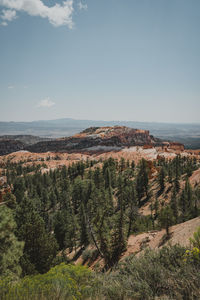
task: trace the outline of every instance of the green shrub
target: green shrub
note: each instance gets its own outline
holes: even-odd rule
[[[197,231],[194,233],[193,238],[190,238],[191,245],[194,247],[190,250],[187,250],[185,253],[184,262],[189,261],[196,264],[200,264],[200,227],[198,227]]]
[[[15,300],[39,300],[37,299],[46,300],[57,299],[61,300],[68,299],[83,299],[87,296],[89,291],[89,287],[88,283],[91,276],[91,272],[86,268],[82,266],[65,265],[64,263],[51,269],[48,273],[40,275],[30,276],[26,276],[21,280],[17,282],[12,282],[7,278],[0,280],[0,299],[5,300],[10,299]]]
[[[139,257],[132,255],[119,264],[117,268],[113,269],[109,274],[97,275],[98,279],[98,282],[93,289],[94,294],[92,299],[113,299],[117,300],[126,299],[142,300],[155,299],[185,299],[189,300],[196,299],[200,299],[200,273],[198,268],[193,264],[183,262],[183,257],[185,249],[179,246],[175,246],[171,247],[165,247],[157,251],[147,250]]]
[[[190,238],[190,241],[194,248],[195,247],[199,249],[200,249],[200,226],[196,229],[198,230],[194,233],[193,238]]]
[[[189,260],[185,262],[183,259],[186,249],[180,246],[174,246],[172,247],[164,247],[158,251],[146,249],[143,254],[138,257],[134,255],[130,256],[119,263],[118,266],[108,272],[104,273],[91,272],[88,268],[82,266],[66,265],[63,263],[53,268],[46,274],[25,277],[19,281],[13,282],[8,278],[0,279],[0,299],[5,300],[53,300],[57,299],[62,300],[80,300],[84,299],[93,300],[141,300],[166,299],[189,300],[200,299],[200,278],[199,265],[193,263]]]

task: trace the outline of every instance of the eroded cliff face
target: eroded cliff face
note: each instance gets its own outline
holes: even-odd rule
[[[68,153],[76,152],[93,153],[115,151],[119,151],[124,148],[136,146],[143,146],[147,148],[150,148],[158,146],[166,147],[167,148],[172,146],[177,148],[184,149],[184,145],[176,143],[164,142],[161,140],[150,135],[148,130],[133,129],[128,127],[122,126],[115,126],[113,127],[92,127],[87,129],[82,132],[71,137],[61,138],[53,140],[42,141],[29,145],[23,143],[19,141],[13,140],[8,140],[0,141],[0,155],[6,154],[20,150],[27,150],[31,152],[40,153],[49,152],[70,152]]]
[[[53,141],[44,142],[40,142],[29,147],[26,149],[32,152],[45,152],[49,151],[56,152],[94,152],[119,151],[125,147],[138,146],[142,146],[146,145],[154,147],[152,146],[162,145],[162,141],[153,137],[149,135],[149,131],[145,130],[134,129],[122,126],[115,126],[113,127],[92,127],[87,129],[82,132],[71,137],[65,138],[57,139]]]

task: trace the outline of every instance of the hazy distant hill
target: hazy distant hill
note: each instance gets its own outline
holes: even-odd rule
[[[37,135],[35,136],[54,138],[61,137],[70,136],[83,130],[89,127],[96,126],[111,126],[118,125],[147,130],[149,130],[152,135],[159,138],[172,140],[180,142],[184,144],[186,148],[200,148],[200,123],[194,124],[179,124],[147,122],[119,121],[105,121],[83,120],[77,120],[69,118],[52,120],[45,121],[23,122],[0,122],[0,135]]]

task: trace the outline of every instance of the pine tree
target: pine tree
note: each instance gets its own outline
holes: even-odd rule
[[[178,156],[177,155],[174,161],[175,161],[175,174],[174,183],[174,187],[176,191],[176,193],[178,193],[180,189],[180,181],[179,183],[180,177],[180,172],[181,174],[180,165],[180,157]]]
[[[159,201],[157,197],[154,204],[155,205],[153,205],[155,213],[154,216],[154,220],[156,220],[158,216],[159,212]]]
[[[174,218],[175,218],[175,222],[177,223],[178,221],[178,207],[177,198],[177,194],[175,189],[173,189],[170,203],[170,206],[172,210]]]
[[[57,253],[58,246],[54,237],[51,233],[47,233],[45,229],[45,224],[44,222],[37,212],[31,200],[26,197],[25,196],[16,210],[16,217],[17,227],[16,234],[20,241],[24,241],[24,248],[23,255],[20,260],[21,268],[22,266],[23,275],[38,273],[43,273],[47,272],[50,268],[51,264]]]
[[[192,188],[189,181],[189,180],[188,176],[186,179],[185,186],[185,193],[187,201],[187,206],[189,214],[190,213],[192,209],[193,203],[193,193]]]
[[[169,227],[173,224],[174,220],[173,213],[170,207],[168,206],[167,206],[163,208],[162,209],[159,214],[159,221],[160,225],[166,229],[166,233],[168,237],[169,235]]]
[[[125,159],[122,157],[120,160],[119,164],[119,168],[120,172],[123,172],[125,170],[126,164]]]
[[[112,229],[112,240],[111,244],[112,250],[111,264],[113,264],[117,263],[121,255],[126,249],[127,235],[125,235],[125,216],[124,212],[125,208],[125,201],[124,188],[124,184],[122,176],[120,174],[118,182],[118,205],[119,211],[116,215],[114,219],[114,225]]]
[[[122,206],[121,206],[118,214],[116,217],[115,225],[113,229],[111,246],[112,248],[112,253],[111,260],[110,262],[111,266],[118,262],[122,253],[126,250],[127,243],[127,239],[125,233],[125,223],[124,212]]]
[[[84,205],[82,202],[80,205],[79,217],[80,235],[80,246],[82,246],[87,247],[89,243],[89,239],[87,225],[86,215]]]
[[[23,199],[25,191],[25,182],[23,177],[17,177],[17,178],[14,183],[14,194],[16,198],[17,203],[21,203],[19,202]]]
[[[164,167],[161,167],[158,177],[158,180],[160,191],[161,194],[164,190],[165,186],[165,174]]]
[[[23,240],[25,241],[24,250],[24,254],[21,259],[21,265],[23,270],[23,274],[33,274],[37,272],[42,273],[46,273],[50,268],[53,260],[56,256],[58,246],[54,237],[51,233],[47,233],[45,229],[44,221],[37,214],[33,214],[32,217],[31,223],[26,223],[23,227]]]
[[[137,216],[137,199],[136,195],[135,186],[132,184],[129,188],[128,186],[127,195],[129,200],[128,203],[128,220],[129,218],[128,226],[127,237],[129,237],[131,233],[132,225]]]
[[[93,175],[94,185],[95,183],[96,188],[101,189],[99,188],[103,187],[103,183],[104,179],[103,181],[103,176],[101,171],[99,167],[97,167],[94,172]]]
[[[168,182],[171,183],[172,183],[172,174],[173,176],[171,167],[169,164],[168,171]]]
[[[105,189],[111,188],[111,176],[109,168],[106,168],[104,178],[105,176]]]
[[[14,231],[16,227],[16,224],[13,217],[11,209],[7,208],[5,205],[1,205],[0,208],[0,276],[20,276],[21,272],[21,268],[19,262],[21,255],[22,257],[23,251],[23,247],[24,243],[23,242],[19,242],[14,234]]]
[[[60,212],[62,211],[58,211],[55,216],[54,219],[54,232],[57,242],[59,246],[59,250],[60,250],[64,249],[65,245],[65,237],[67,229],[66,227],[67,223],[67,215],[66,211]]]
[[[12,208],[10,209],[15,209],[17,204],[16,203],[16,197],[11,193],[6,193],[3,198],[3,202],[5,202],[7,207]]]
[[[181,211],[181,220],[184,221],[186,220],[186,205],[187,207],[186,202],[186,197],[184,189],[181,193],[179,201],[179,203]]]
[[[140,207],[141,203],[141,200],[145,194],[147,198],[148,197],[149,183],[148,172],[148,168],[147,163],[145,159],[142,159],[139,164],[139,168],[138,173],[136,179],[136,186],[137,196],[139,204]]]
[[[131,168],[134,172],[135,166],[135,164],[134,159],[131,163]]]

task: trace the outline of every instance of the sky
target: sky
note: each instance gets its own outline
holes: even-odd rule
[[[53,0],[0,0],[0,121],[22,121],[45,120],[64,118],[99,120],[115,120],[156,122],[195,123],[200,122],[200,0],[69,0],[65,1]]]

